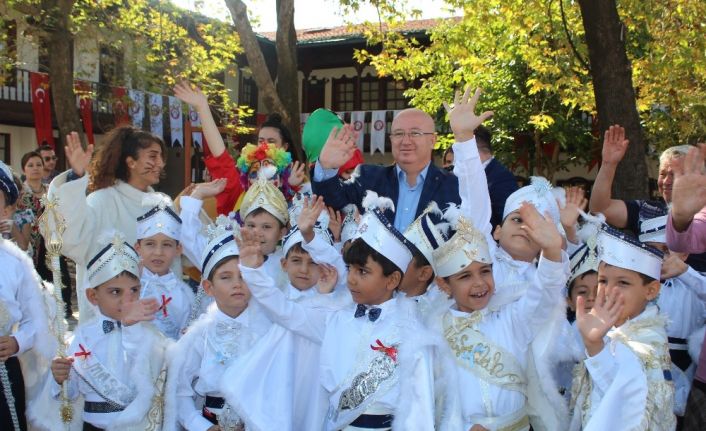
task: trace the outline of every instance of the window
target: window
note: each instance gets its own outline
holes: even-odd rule
[[[11,164],[10,137],[10,133],[0,133],[0,156],[5,164],[9,165]]]
[[[360,109],[365,111],[382,109],[380,93],[381,83],[376,77],[371,77],[361,82],[361,98]]]
[[[257,114],[258,104],[258,97],[256,84],[252,78],[248,78],[242,77],[240,89],[240,104],[250,106]],[[253,115],[244,120],[247,125],[256,125],[257,115]]]
[[[333,110],[339,112],[355,110],[355,101],[356,87],[354,78],[344,78],[338,79],[334,79],[333,84]]]
[[[124,56],[122,50],[106,45],[101,45],[99,55],[99,82],[104,85],[117,86],[124,84],[124,70],[123,66]]]
[[[408,107],[408,103],[406,98],[403,95],[404,92],[408,87],[406,83],[402,81],[386,81],[386,92],[385,96],[386,102],[386,108],[392,110],[404,109]]]

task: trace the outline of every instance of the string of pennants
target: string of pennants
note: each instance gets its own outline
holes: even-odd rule
[[[378,151],[383,154],[385,154],[386,137],[389,132],[389,126],[392,120],[400,111],[398,110],[375,110],[371,111],[358,111],[342,112],[336,113],[343,122],[351,124],[359,134],[356,144],[359,149],[363,154],[366,144],[371,155]],[[301,126],[303,128],[310,114],[303,112],[300,116]]]

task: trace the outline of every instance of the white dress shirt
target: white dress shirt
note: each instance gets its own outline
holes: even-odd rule
[[[161,306],[160,310],[155,314],[155,318],[152,323],[166,336],[172,339],[177,340],[181,335],[187,324],[194,298],[193,292],[189,286],[181,280],[171,271],[162,276],[157,275],[153,273],[147,268],[143,268],[141,279],[142,287],[141,294],[141,298],[155,298]]]

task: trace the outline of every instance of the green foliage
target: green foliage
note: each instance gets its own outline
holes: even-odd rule
[[[215,104],[226,125],[236,132],[245,132],[249,130],[241,121],[252,113],[251,109],[236,105],[223,83],[225,75],[232,75],[236,56],[242,51],[234,28],[223,22],[178,8],[169,2],[152,0],[75,0],[70,15],[71,30],[77,41],[89,39],[96,42],[79,45],[87,51],[85,58],[98,58],[99,47],[108,48],[115,56],[114,68],[119,69],[110,85],[123,85],[163,94],[170,94],[175,83],[186,79],[201,87]],[[11,7],[34,6],[42,10],[34,22],[33,31],[52,38],[52,10],[43,9],[47,3],[36,0],[11,0]],[[78,72],[76,78],[82,78]]]
[[[433,114],[438,113],[442,102],[452,100],[454,90],[469,85],[483,88],[480,109],[496,112],[490,126],[496,133],[494,143],[502,158],[513,160],[526,157],[549,176],[568,162],[587,162],[595,158],[594,140],[590,134],[590,115],[595,115],[595,103],[579,6],[574,0],[445,0],[446,5],[461,12],[458,18],[441,21],[429,33],[431,45],[423,46],[397,32],[385,31],[379,23],[368,23],[366,33],[370,45],[383,44],[379,55],[367,50],[358,50],[356,60],[372,64],[381,75],[409,81],[421,81],[421,86],[406,91],[413,105]],[[706,128],[706,39],[702,37],[705,27],[706,3],[683,0],[652,1],[624,0],[617,3],[626,28],[628,54],[632,64],[638,106],[648,137],[658,150],[697,136],[704,136]],[[381,21],[389,24],[392,31],[405,17],[405,0],[376,0]],[[558,143],[565,157],[559,159],[545,147],[540,144]],[[527,136],[535,144],[520,149],[514,142],[517,135]],[[361,2],[349,0],[343,4],[351,10]]]

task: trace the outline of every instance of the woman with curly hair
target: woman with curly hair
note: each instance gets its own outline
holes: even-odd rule
[[[236,163],[228,152],[210,110],[207,99],[201,90],[185,82],[177,85],[174,90],[176,97],[195,108],[201,120],[205,141],[211,154],[205,157],[205,164],[213,180],[225,178],[227,182],[224,191],[216,196],[218,214],[226,214],[238,210],[240,200],[252,181],[252,176],[257,177],[257,170],[252,167],[260,168],[262,161],[257,159],[256,154],[260,155],[268,151],[271,163],[277,167],[276,184],[288,201],[308,183],[305,172],[305,165],[297,160],[292,164],[291,155],[287,150],[292,143],[291,132],[284,126],[280,114],[271,114],[258,131],[258,145],[247,144]]]
[[[94,156],[92,144],[83,150],[78,134],[74,132],[67,136],[66,155],[71,169],[57,176],[50,184],[48,195],[50,201],[55,199],[59,202],[57,208],[65,220],[66,228],[63,234],[63,254],[75,261],[77,269],[76,278],[80,317],[81,321],[93,314],[83,292],[87,278],[86,270],[91,246],[102,231],[113,229],[123,233],[130,245],[136,242],[136,219],[145,212],[142,202],[145,197],[154,192],[152,187],[159,182],[165,165],[165,146],[162,140],[151,133],[128,126],[114,128],[108,135],[104,143],[97,148]],[[43,232],[48,240],[53,232]]]

